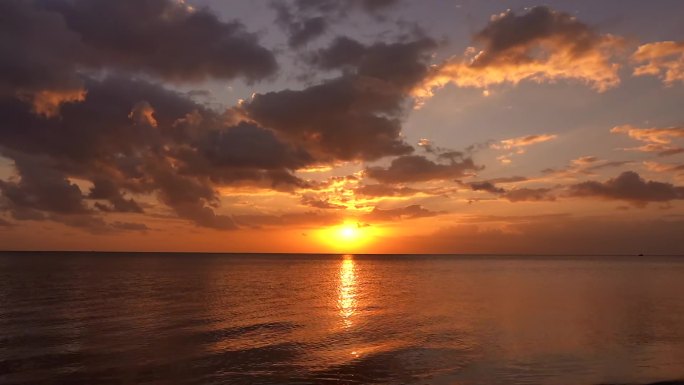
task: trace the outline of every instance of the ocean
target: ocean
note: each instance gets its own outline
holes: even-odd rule
[[[684,258],[670,257],[565,256],[295,255],[122,253],[7,253],[0,254],[0,384],[467,384],[643,384],[684,379]]]

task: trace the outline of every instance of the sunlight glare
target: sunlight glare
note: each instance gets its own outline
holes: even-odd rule
[[[348,328],[353,325],[352,318],[356,310],[356,287],[355,264],[352,256],[348,255],[344,257],[341,265],[339,274],[338,303],[339,312],[345,327]]]

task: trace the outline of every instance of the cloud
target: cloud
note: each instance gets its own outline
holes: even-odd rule
[[[515,188],[508,190],[497,186],[495,183],[510,183],[528,180],[523,177],[515,177],[511,178],[501,178],[476,182],[460,183],[474,191],[485,191],[499,196],[512,202],[535,201],[553,201],[557,198],[552,193],[554,189],[548,188]]]
[[[559,169],[554,169],[548,168],[541,171],[548,176],[567,178],[577,178],[578,176],[589,175],[596,175],[596,171],[607,168],[615,168],[635,163],[632,161],[614,161],[604,160],[594,156],[584,156],[571,160],[567,166]]]
[[[152,0],[143,2],[132,0],[113,1],[109,0],[41,0],[31,1],[10,0],[0,3],[0,12],[7,21],[0,26],[0,97],[15,97],[30,103],[35,113],[50,118],[58,115],[61,104],[81,101],[87,96],[82,78],[92,73],[111,72],[127,72],[176,81],[191,81],[212,78],[230,79],[240,77],[250,80],[262,79],[275,73],[277,66],[274,55],[258,43],[256,36],[245,31],[243,25],[238,22],[222,22],[206,8],[194,9],[181,2],[170,0]]]
[[[114,1],[106,0],[38,1],[40,8],[59,14],[64,20],[69,30],[77,34],[88,51],[83,60],[83,65],[96,67],[109,66],[127,70],[144,72],[167,79],[180,80],[200,80],[208,78],[219,78],[228,79],[240,76],[254,80],[273,74],[277,68],[273,53],[259,45],[256,36],[245,31],[243,25],[237,21],[223,22],[206,8],[197,9],[178,1],[164,0],[145,1],[127,0]]]
[[[502,196],[511,202],[534,201],[555,201],[556,197],[551,194],[553,190],[549,188],[518,188],[507,192]]]
[[[420,155],[408,155],[393,159],[388,168],[378,167],[368,167],[365,171],[365,175],[380,182],[387,183],[397,183],[420,182],[432,180],[447,180],[461,177],[473,171],[481,169],[481,167],[476,166],[471,158],[467,158],[460,162],[441,163],[437,163]]]
[[[240,108],[244,116],[262,126],[273,130],[289,140],[302,146],[320,161],[374,160],[386,156],[409,154],[414,149],[401,138],[401,120],[410,90],[427,72],[427,52],[435,46],[429,38],[397,43],[364,45],[348,38],[335,39],[330,47],[319,51],[313,60],[314,65],[325,69],[345,71],[340,76],[300,90],[285,90],[254,95],[252,99],[243,103]]]
[[[15,219],[22,219],[30,217],[30,219],[43,217],[40,211],[63,214],[81,214],[87,211],[83,201],[83,195],[79,187],[68,180],[65,175],[55,170],[46,169],[35,159],[23,156],[14,158],[17,169],[23,177],[18,182],[0,181],[0,191],[8,202],[7,207]]]
[[[323,199],[316,197],[312,195],[303,195],[300,201],[303,205],[312,207],[320,209],[345,209],[346,206],[330,202],[328,199]]]
[[[17,96],[22,100],[26,100],[32,104],[32,111],[36,114],[41,115],[47,118],[52,118],[58,116],[60,111],[61,105],[65,103],[69,103],[80,102],[84,100],[86,95],[86,91],[82,89],[69,89],[65,90],[42,90],[32,93],[21,90],[17,91]]]
[[[616,133],[625,134],[632,138],[644,143],[642,146],[624,149],[626,150],[645,152],[658,152],[660,156],[672,155],[684,152],[684,147],[678,146],[672,144],[673,139],[680,139],[684,138],[684,127],[675,126],[662,128],[650,127],[652,128],[640,128],[630,125],[614,126],[609,132]]]
[[[409,206],[392,209],[381,209],[376,207],[369,213],[362,217],[363,220],[369,222],[375,222],[392,221],[431,217],[442,214],[443,213],[429,210],[419,205],[411,205]]]
[[[306,151],[281,139],[271,130],[246,122],[234,124],[221,114],[205,108],[180,94],[150,83],[118,77],[101,80],[84,79],[84,85],[88,91],[88,97],[81,102],[64,104],[59,119],[46,119],[33,113],[30,106],[14,98],[0,100],[0,153],[14,161],[20,181],[2,181],[2,192],[12,216],[30,219],[55,219],[58,212],[63,223],[93,224],[102,227],[93,220],[67,220],[65,216],[78,214],[96,218],[110,212],[140,213],[142,208],[130,195],[154,196],[177,215],[201,226],[228,229],[236,228],[230,216],[217,213],[219,198],[215,188],[219,186],[244,183],[279,189],[290,189],[294,186],[304,186],[305,182],[293,175],[294,169],[308,165],[312,158]],[[92,189],[87,196],[68,178],[74,178],[92,183]]]
[[[150,104],[146,101],[141,101],[136,103],[131,111],[128,116],[134,123],[139,124],[146,124],[153,127],[157,127],[157,122],[154,116],[154,110]]]
[[[312,156],[305,150],[280,139],[273,131],[248,123],[242,122],[237,125],[220,130],[208,130],[198,142],[198,148],[206,159],[210,161],[212,166],[226,166],[272,170],[285,169],[293,170],[307,166],[313,162]]]
[[[619,65],[613,59],[622,48],[622,39],[609,34],[601,34],[569,14],[553,10],[543,5],[529,9],[525,14],[517,14],[510,10],[491,17],[489,24],[475,35],[474,39],[481,45],[481,49],[469,48],[463,57],[455,57],[435,67],[431,77],[415,91],[416,96],[424,98],[431,95],[433,89],[452,83],[460,87],[472,87],[485,88],[493,85],[505,83],[516,84],[525,80],[540,82],[554,82],[560,80],[575,80],[586,84],[600,92],[619,85],[620,80],[618,74]]]
[[[299,90],[285,90],[260,94],[228,111],[218,112],[192,100],[190,94],[172,91],[152,82],[160,81],[183,82],[241,78],[252,81],[271,77],[277,68],[273,54],[237,21],[222,22],[206,8],[195,9],[182,2],[167,0],[134,1],[66,0],[26,2],[13,0],[0,3],[0,12],[11,20],[0,28],[0,153],[14,162],[17,178],[2,181],[2,209],[17,219],[45,219],[98,231],[111,231],[116,225],[103,220],[112,213],[128,217],[144,213],[167,213],[200,226],[228,230],[240,227],[232,215],[222,212],[219,189],[226,186],[251,186],[291,192],[316,188],[316,184],[296,176],[296,170],[412,153],[413,149],[400,134],[411,90],[428,74],[428,60],[437,43],[421,36],[392,43],[363,44],[347,38],[338,38],[306,59],[314,69],[339,73],[335,77]],[[307,12],[336,13],[355,9],[374,13],[396,1],[315,2],[295,1],[294,6]],[[337,203],[303,198],[303,203],[325,208]],[[315,29],[301,31],[304,41],[320,32]],[[41,181],[36,175],[48,176]]]
[[[306,44],[324,34],[329,29],[329,21],[326,17],[320,16],[293,15],[291,9],[284,3],[275,3],[271,6],[277,11],[276,23],[284,29],[288,35],[288,43],[290,47],[297,48]]]
[[[545,134],[539,135],[532,135],[502,140],[500,142],[492,144],[491,148],[499,149],[503,149],[507,150],[514,149],[518,150],[522,147],[526,147],[532,145],[552,140],[557,138],[557,135]]]
[[[494,183],[509,183],[524,182],[528,180],[529,180],[529,178],[522,176],[512,176],[510,177],[503,177],[490,179],[489,182]]]
[[[415,195],[423,191],[405,186],[399,186],[383,184],[368,184],[357,187],[354,191],[355,195],[366,197],[398,197]]]
[[[487,181],[484,181],[480,182],[473,182],[468,184],[470,188],[474,191],[484,191],[497,194],[503,193],[506,191],[502,188],[498,187],[494,185],[494,183]]]
[[[636,172],[630,171],[621,173],[617,178],[610,179],[605,182],[589,181],[569,186],[569,196],[576,197],[593,197],[611,200],[621,200],[626,201],[638,206],[643,206],[650,202],[665,202],[684,199],[684,187],[680,187],[667,183],[652,181],[647,181],[642,178]]]
[[[644,161],[644,165],[649,171],[660,172],[677,172],[684,171],[684,164],[666,164],[657,162],[649,161]]]
[[[678,82],[684,83],[684,42],[666,41],[645,44],[638,47],[637,51],[633,54],[631,58],[633,62],[641,64],[634,68],[633,74],[636,76],[656,76],[662,80],[665,85],[671,86]]]
[[[345,1],[325,0],[296,0],[291,4],[284,2],[273,2],[272,6],[276,13],[276,23],[284,29],[288,35],[288,43],[290,47],[297,48],[305,45],[323,35],[328,31],[332,23],[345,16],[352,10],[360,10],[375,15],[382,9],[390,7],[396,4],[399,0],[349,0]]]
[[[310,62],[320,68],[329,70],[336,69],[351,71],[362,77],[372,78],[385,81],[387,86],[395,89],[386,92],[407,92],[414,85],[420,82],[427,74],[427,67],[428,53],[437,47],[436,41],[426,37],[418,37],[408,41],[393,43],[376,43],[369,45],[365,45],[353,39],[343,36],[335,38],[329,47],[319,50],[310,58]]]
[[[511,157],[515,155],[520,155],[526,152],[526,147],[556,139],[558,135],[548,134],[541,134],[539,135],[533,135],[525,136],[502,140],[498,142],[492,142],[489,147],[498,150],[506,150],[510,151],[509,153],[498,157],[497,159],[503,163],[512,163]]]
[[[117,185],[109,179],[103,178],[93,178],[93,186],[88,195],[88,198],[99,200],[106,200],[110,202],[111,206],[96,202],[94,207],[106,212],[125,212],[142,213],[143,211],[142,207],[132,199],[126,199]]]

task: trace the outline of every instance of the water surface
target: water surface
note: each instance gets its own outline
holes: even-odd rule
[[[672,257],[552,257],[361,256],[47,253],[0,253],[0,384],[537,384],[642,384],[684,378],[684,259]]]

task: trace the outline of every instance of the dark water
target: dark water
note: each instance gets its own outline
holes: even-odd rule
[[[637,384],[684,379],[684,259],[659,257],[631,258],[533,258],[314,256],[83,254],[0,254],[0,384],[439,384]]]

